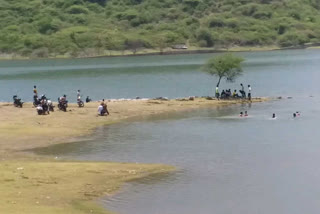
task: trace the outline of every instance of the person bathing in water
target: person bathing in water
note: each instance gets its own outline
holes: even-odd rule
[[[248,115],[247,111],[244,112],[246,113],[240,112],[239,116],[242,117],[247,117]]]

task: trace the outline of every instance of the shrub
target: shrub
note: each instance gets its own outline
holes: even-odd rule
[[[83,6],[79,5],[74,5],[70,7],[67,9],[67,11],[68,13],[73,14],[88,14],[89,10],[88,12],[88,9]]]
[[[31,55],[32,58],[48,58],[49,56],[49,52],[48,48],[44,47],[37,49],[32,52]]]
[[[304,35],[298,32],[287,32],[279,38],[279,45],[283,47],[289,47],[293,46],[302,45],[310,40]]]
[[[206,41],[207,46],[205,47],[212,47],[214,44],[214,39],[213,39],[211,34],[208,30],[204,29],[200,29],[197,33],[196,36],[198,41],[202,41]],[[201,43],[204,44],[203,42]]]

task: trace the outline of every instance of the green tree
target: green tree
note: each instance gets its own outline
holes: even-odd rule
[[[241,57],[235,56],[229,53],[215,57],[212,58],[207,61],[202,70],[214,76],[218,77],[218,80],[217,87],[219,87],[222,78],[226,78],[227,81],[231,81],[231,82],[235,80],[235,78],[242,74],[243,70],[242,71],[241,63],[245,60]]]

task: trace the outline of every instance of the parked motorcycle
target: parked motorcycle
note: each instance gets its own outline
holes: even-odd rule
[[[38,115],[44,115],[45,113],[45,112],[42,106],[40,105],[39,104],[36,108]]]
[[[19,107],[22,108],[24,102],[19,98],[17,97],[19,96],[15,95],[13,97],[13,104],[15,107]]]
[[[81,99],[77,99],[77,103],[79,107],[84,107],[84,103]]]
[[[58,106],[59,110],[61,110],[65,112],[67,111],[68,103],[67,105],[68,101],[67,100],[63,101],[60,100],[60,98],[58,98]]]

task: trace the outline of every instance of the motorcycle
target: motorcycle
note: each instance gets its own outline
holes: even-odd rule
[[[59,110],[61,110],[65,112],[67,111],[68,103],[67,105],[68,101],[67,100],[65,101],[60,101],[60,98],[58,98],[58,106]]]
[[[84,107],[84,103],[81,99],[77,99],[77,103],[79,107]]]
[[[44,108],[40,105],[38,105],[36,108],[38,115],[45,115],[46,110],[45,112]]]
[[[13,104],[15,107],[19,107],[22,108],[23,104],[22,100],[20,98],[19,99],[17,95],[14,95],[13,98],[13,102],[14,100]]]
[[[38,115],[45,115],[47,114],[45,113],[50,114],[49,107],[47,101],[43,100],[36,108]]]

